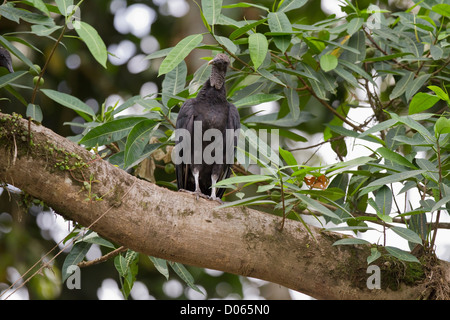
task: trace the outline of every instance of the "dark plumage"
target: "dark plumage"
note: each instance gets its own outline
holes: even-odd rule
[[[11,73],[15,72],[14,71],[12,65],[12,60],[10,54],[6,49],[2,48],[0,48],[0,66],[5,68]]]
[[[210,78],[205,83],[196,98],[187,100],[181,107],[176,124],[176,129],[186,129],[190,134],[190,142],[191,162],[185,161],[176,163],[177,184],[179,190],[190,191],[213,200],[220,200],[226,189],[211,187],[217,182],[230,176],[230,167],[234,161],[235,148],[237,143],[237,134],[227,138],[226,129],[233,129],[236,134],[240,128],[240,119],[239,114],[235,106],[226,100],[225,77],[230,60],[226,54],[218,54],[210,63],[212,67]],[[195,153],[204,152],[212,155],[216,161],[212,162],[202,155],[202,162],[195,161]],[[202,143],[195,144],[194,133],[194,128],[199,128],[200,123],[195,121],[201,121],[201,129]],[[216,149],[222,151],[220,155],[211,150],[211,144],[217,140],[223,140],[222,148]],[[221,137],[208,138],[203,136],[208,129],[218,129],[212,132],[218,133]],[[176,130],[176,145],[183,141],[180,137]]]

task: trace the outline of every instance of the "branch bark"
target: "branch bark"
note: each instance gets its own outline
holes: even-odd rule
[[[102,215],[105,215],[91,227],[99,234],[116,243],[145,254],[190,265],[220,270],[231,273],[264,279],[321,299],[419,299],[428,288],[425,281],[409,286],[404,284],[397,290],[386,289],[369,290],[366,285],[368,276],[366,259],[370,252],[370,247],[362,245],[354,246],[331,246],[335,241],[345,236],[336,233],[324,232],[310,225],[310,234],[301,223],[287,219],[282,232],[277,229],[281,218],[245,207],[217,209],[217,203],[202,199],[196,200],[194,196],[169,190],[139,179],[97,157],[80,146],[56,134],[43,126],[32,123],[28,133],[28,122],[20,117],[0,114],[0,181],[11,184],[41,200],[67,219],[76,221],[87,227]],[[450,278],[449,262],[439,261],[442,279],[448,283]]]

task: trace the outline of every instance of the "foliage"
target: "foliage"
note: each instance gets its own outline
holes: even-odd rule
[[[12,44],[17,35],[0,35],[0,43],[28,67],[29,71],[18,71],[0,77],[0,88],[6,89],[27,107],[27,116],[41,122],[46,115],[35,101],[36,94],[42,94],[61,105],[71,109],[83,118],[82,133],[71,138],[123,170],[132,170],[149,157],[167,168],[169,164],[174,125],[180,105],[188,98],[194,97],[209,75],[210,66],[206,63],[192,75],[188,75],[185,59],[193,49],[211,49],[209,60],[218,52],[225,52],[232,58],[232,68],[227,77],[228,97],[238,108],[241,115],[243,131],[240,147],[240,173],[216,185],[222,187],[232,187],[236,196],[222,206],[250,205],[259,206],[282,216],[280,231],[287,217],[304,222],[304,214],[322,215],[326,222],[332,222],[334,231],[352,231],[356,234],[376,229],[371,223],[382,225],[380,241],[372,246],[369,265],[381,256],[380,246],[386,244],[386,234],[389,229],[409,242],[411,250],[421,245],[428,253],[433,253],[442,214],[448,214],[450,196],[449,165],[449,145],[450,121],[448,117],[449,96],[450,48],[448,30],[450,6],[439,1],[415,1],[415,5],[403,12],[394,12],[371,5],[363,9],[346,0],[343,4],[344,17],[330,16],[317,23],[305,24],[295,12],[307,4],[306,0],[274,1],[271,7],[247,2],[224,4],[222,0],[204,0],[197,5],[207,32],[189,35],[172,48],[163,49],[148,56],[151,60],[162,60],[158,76],[164,75],[161,92],[157,97],[134,96],[122,103],[105,105],[97,112],[77,97],[51,89],[39,89],[48,63],[41,70]],[[95,29],[85,22],[73,19],[78,5],[70,1],[57,0],[54,5],[40,1],[7,2],[0,6],[0,14],[5,18],[16,22],[24,20],[32,24],[31,32],[37,36],[50,37],[56,34],[54,47],[59,46],[73,25],[77,37],[85,44],[96,61],[105,68],[107,54],[106,47]],[[323,135],[323,144],[329,143],[339,162],[309,165],[298,161],[288,143],[308,141],[301,132],[312,127]],[[137,254],[129,251],[124,255],[118,255],[114,262],[123,282],[122,291],[127,298],[137,274]],[[150,258],[157,269],[167,278],[169,265],[188,285],[197,290],[192,277],[182,265]],[[17,81],[26,75],[37,76],[30,101],[23,98],[17,89]],[[260,18],[256,20],[235,20],[227,12],[235,9],[251,8],[258,11]],[[89,245],[84,238],[74,245],[66,261],[82,261]],[[257,134],[267,129],[275,130],[282,138],[280,146],[274,147]],[[386,246],[386,251],[397,259],[418,262],[416,256],[399,248]],[[351,143],[366,144],[371,154],[354,158],[349,147]],[[261,115],[251,107],[267,102],[277,102],[279,109]],[[372,113],[360,123],[351,118],[361,107]],[[124,111],[135,105],[141,105],[145,109],[140,115],[127,115]],[[173,171],[170,175],[158,183],[175,189]],[[369,243],[356,238],[339,240],[336,245]],[[328,117],[323,125],[316,110],[326,110]],[[259,174],[251,174],[249,165],[257,163],[261,169]],[[402,195],[406,197],[405,208],[400,208],[396,199]],[[216,44],[204,44],[206,33],[214,38]],[[99,237],[93,239],[103,246],[111,246]],[[31,50],[38,50],[33,43],[22,40]],[[57,24],[55,16],[65,18],[63,26]],[[249,150],[250,146],[257,146],[257,156]],[[416,194],[420,201],[410,201],[411,194]],[[19,3],[29,8],[17,8]],[[67,277],[63,266],[63,278]]]

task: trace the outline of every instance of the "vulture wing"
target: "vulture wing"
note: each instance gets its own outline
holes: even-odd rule
[[[224,160],[225,165],[222,173],[218,180],[219,181],[226,179],[230,176],[232,163],[234,163],[234,158],[236,151],[240,126],[240,117],[237,108],[232,104],[228,102],[228,116],[227,129],[234,129],[235,134],[232,140],[226,142],[233,145],[227,145],[225,149],[226,150],[233,150],[233,153],[227,155],[225,150]],[[222,197],[226,189],[224,188],[219,188],[216,193],[217,197],[220,198]],[[226,157],[233,157],[228,159]]]
[[[194,111],[195,99],[189,99],[184,103],[180,109],[176,123],[176,136],[175,138],[176,144],[180,143],[185,137],[179,137],[181,132],[177,129],[183,129],[190,133],[191,137],[193,135],[194,127]],[[190,173],[190,168],[188,163],[182,162],[176,165],[177,186],[180,191],[180,189],[189,190],[194,190],[195,188],[194,182]],[[183,154],[186,150],[183,149],[178,156],[181,158],[184,156]]]

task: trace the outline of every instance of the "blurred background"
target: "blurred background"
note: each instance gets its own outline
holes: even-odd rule
[[[103,103],[107,106],[119,104],[135,95],[147,96],[160,92],[163,77],[157,77],[159,65],[162,59],[146,60],[147,55],[162,49],[171,47],[188,35],[207,31],[202,22],[197,4],[191,0],[97,0],[83,2],[80,11],[81,18],[97,30],[110,52],[106,70],[94,60],[83,42],[69,37],[76,35],[74,31],[67,32],[62,45],[58,46],[45,75],[43,88],[50,88],[76,96],[97,111]],[[0,188],[0,291],[4,290],[67,234],[71,228],[71,224],[50,210],[45,210],[38,204],[33,205],[29,211],[25,210],[18,190]],[[309,297],[280,286],[263,281],[220,272],[187,266],[199,288],[208,294],[202,295],[191,289],[172,272],[168,281],[155,268],[147,257],[141,256],[138,277],[131,294],[131,299],[304,299]],[[8,299],[123,299],[119,287],[118,274],[111,261],[81,270],[81,290],[69,290],[61,281],[60,270],[65,257],[64,253],[58,257],[55,263]],[[42,94],[38,94],[36,104],[41,105],[44,116],[43,125],[63,136],[73,136],[80,132],[78,127],[63,123],[84,121],[76,113],[55,103]],[[305,24],[312,24],[332,14],[343,16],[337,0],[311,1],[300,9],[289,12],[289,16]],[[13,43],[34,63],[43,66],[56,39],[49,37],[40,37],[39,41],[29,40],[30,43],[38,43],[37,51],[18,42]],[[17,33],[18,38],[35,37],[27,32],[31,27],[25,22],[18,24],[6,19],[0,19],[0,34]],[[14,112],[25,115],[26,107],[11,94],[3,90],[0,97],[0,110],[6,113]],[[364,8],[373,3],[395,12],[411,5],[407,0],[357,1],[359,8]],[[187,58],[188,74],[192,74],[205,61],[200,58],[211,55],[210,51],[194,50]],[[260,11],[256,8],[244,8],[226,9],[228,15],[237,19],[259,19]],[[29,101],[31,96],[32,76],[23,78],[24,88],[19,92]],[[87,255],[88,260],[100,257],[103,252],[94,244]],[[227,36],[234,30],[219,25],[216,34]],[[14,71],[29,69],[18,60],[13,59]],[[256,1],[271,8],[273,0]],[[314,127],[304,129],[310,134],[314,134]],[[205,36],[204,43],[212,43],[212,39]],[[237,2],[229,0],[225,4]],[[6,70],[0,70],[1,76]],[[62,16],[60,24],[64,23]]]

